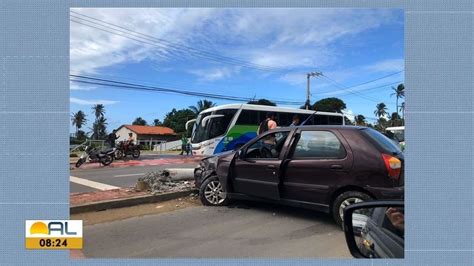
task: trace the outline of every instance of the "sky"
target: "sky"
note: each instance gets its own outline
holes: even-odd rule
[[[277,105],[297,108],[304,103],[306,96],[306,73],[315,71],[324,73],[324,77],[312,77],[311,82],[311,103],[326,97],[338,97],[346,103],[348,116],[362,114],[372,123],[377,102],[385,102],[390,113],[395,111],[395,97],[391,95],[391,87],[404,82],[404,15],[401,9],[234,9],[116,8],[75,8],[71,10],[70,35],[70,74],[176,89],[259,99],[264,98],[283,101],[301,102],[300,105]],[[70,112],[84,111],[88,117],[86,132],[93,122],[92,105],[99,103],[104,104],[109,131],[123,124],[131,124],[136,117],[142,117],[150,123],[157,118],[163,121],[166,114],[174,108],[181,109],[197,103],[202,97],[179,95],[169,93],[143,92],[70,82]],[[236,102],[231,100],[208,99],[220,105]],[[122,33],[126,29],[149,36]],[[353,87],[373,80],[377,81]]]

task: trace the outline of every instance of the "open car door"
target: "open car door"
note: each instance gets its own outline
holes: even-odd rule
[[[285,145],[289,135],[290,131],[277,131],[264,134],[247,147],[241,150],[234,160],[231,180],[235,193],[240,193],[262,198],[278,200],[280,197],[280,174],[282,163],[282,150]],[[268,145],[268,138],[274,138],[274,145]]]

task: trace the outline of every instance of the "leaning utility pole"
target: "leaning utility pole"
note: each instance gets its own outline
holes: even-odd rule
[[[313,77],[321,76],[323,74],[320,72],[309,72],[311,73],[307,73],[307,94],[305,106],[306,106],[306,110],[308,110],[310,105],[310,78]]]

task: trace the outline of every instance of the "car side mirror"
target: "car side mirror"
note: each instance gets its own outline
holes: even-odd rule
[[[404,258],[404,201],[372,201],[368,202],[358,203],[350,205],[344,209],[344,229],[347,245],[352,255],[357,258]]]

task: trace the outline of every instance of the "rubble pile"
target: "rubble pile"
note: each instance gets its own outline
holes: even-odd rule
[[[150,189],[153,194],[158,194],[162,193],[169,192],[183,191],[191,189],[194,187],[193,183],[189,181],[173,181],[167,171],[162,171],[154,172],[145,173],[145,176],[138,178],[138,181],[142,181],[148,184]]]

